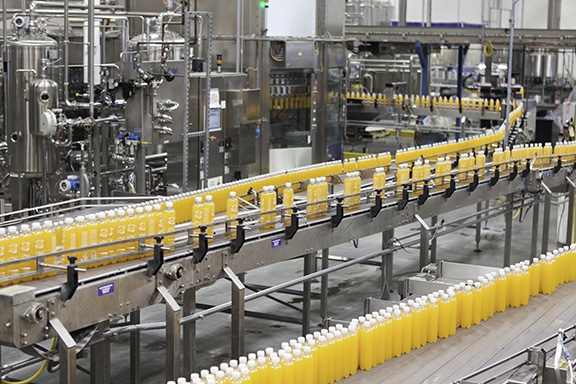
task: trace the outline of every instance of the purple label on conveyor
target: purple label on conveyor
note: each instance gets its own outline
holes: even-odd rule
[[[114,292],[115,285],[113,284],[115,283],[108,283],[110,284],[103,285],[98,287],[98,296],[102,296],[110,294]]]
[[[272,248],[280,247],[282,244],[282,239],[280,238],[275,239],[271,240],[271,244]]]

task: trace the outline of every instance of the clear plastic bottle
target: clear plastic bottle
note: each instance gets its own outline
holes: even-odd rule
[[[307,189],[307,200],[306,213],[309,218],[314,218],[318,212],[319,206],[315,203],[319,200],[318,195],[318,184],[316,179],[312,178],[309,182]]]
[[[229,196],[227,200],[227,204],[226,217],[228,221],[228,225],[230,238],[236,238],[236,227],[238,223],[236,219],[237,219],[239,210],[239,201],[235,191],[230,191]]]
[[[164,210],[164,214],[165,232],[168,233],[175,231],[176,227],[176,213],[174,209],[172,201],[166,201]],[[164,244],[167,246],[172,246],[175,242],[175,234],[166,235],[164,239]]]
[[[199,228],[203,223],[203,217],[204,213],[202,196],[196,196],[194,201],[195,201],[192,207],[192,219],[191,226],[197,229],[193,229],[193,234],[197,236],[201,232]],[[198,241],[196,236],[195,241]]]
[[[28,261],[21,263],[19,269],[21,274],[29,274],[36,270],[35,265],[35,261],[32,259],[33,255],[33,238],[31,230],[29,224],[23,224],[20,226],[19,247],[19,258]],[[25,281],[32,279],[29,275],[27,278],[23,279]]]
[[[402,339],[402,353],[406,354],[410,353],[412,342],[411,343],[412,335],[412,330],[413,318],[409,307],[407,306],[403,308],[402,319],[403,326]]]
[[[209,242],[213,242],[214,230],[214,226],[215,206],[212,195],[205,195],[205,202],[203,207],[204,211],[203,214],[203,219],[204,223],[207,227],[206,232],[209,237]]]

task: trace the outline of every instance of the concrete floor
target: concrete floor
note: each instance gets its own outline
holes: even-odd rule
[[[378,297],[382,288],[381,273],[379,266],[356,265],[350,268],[331,274],[329,280],[329,317],[339,320],[348,320],[363,314],[363,300],[368,297]],[[482,224],[481,252],[475,252],[474,228],[464,228],[438,239],[437,255],[439,260],[444,260],[490,266],[503,266],[504,220],[502,216]],[[230,360],[230,316],[226,314],[217,314],[197,322],[197,348],[198,370]],[[301,335],[301,325],[251,318],[247,318],[245,346],[246,353],[270,347],[279,348],[281,343]],[[163,331],[142,332],[141,341],[141,368],[142,384],[164,383],[165,340]],[[343,382],[348,383],[411,382],[432,382],[425,380],[384,381],[381,377],[387,377],[390,367],[396,370],[415,362],[432,362],[439,351],[430,346],[407,356],[387,363],[367,373],[361,373]],[[303,270],[303,259],[296,259],[250,272],[246,275],[246,283],[273,285],[302,276]],[[122,335],[112,341],[112,383],[129,383],[129,335]],[[512,263],[530,258],[527,252],[531,237],[531,210],[520,224],[517,218],[513,224]],[[392,299],[399,299],[396,289],[398,278],[418,272],[418,248],[408,248],[394,255],[394,279],[389,286],[393,288]],[[375,235],[360,240],[356,247],[350,242],[330,249],[330,255],[352,258],[381,250],[381,235]],[[198,291],[197,302],[205,304],[219,304],[230,300],[230,282],[222,280]],[[299,318],[301,312],[265,297],[245,304],[247,310]],[[164,306],[157,305],[142,310],[142,323],[164,321]],[[313,284],[312,321],[313,330],[320,329],[319,281]],[[14,362],[23,357],[21,353],[2,346],[2,363]],[[274,297],[297,308],[301,308],[301,297],[276,293]],[[415,223],[396,229],[396,236],[418,233],[419,228]],[[556,247],[556,213],[553,209],[549,249]],[[35,382],[49,384],[58,382],[58,374],[43,373]],[[437,371],[457,372],[462,376],[467,372],[459,366],[438,365]],[[9,377],[21,380],[31,375],[37,366],[22,370]],[[476,207],[469,207],[451,213],[442,219],[456,218],[467,212],[473,212]],[[458,333],[455,337],[466,338],[470,334],[480,335],[485,328],[480,328]],[[89,383],[88,374],[78,371],[78,383]],[[89,369],[89,356],[78,359],[79,366]],[[538,331],[538,325],[534,324],[534,330],[547,335],[549,329],[544,327]],[[490,320],[480,327],[491,327]],[[532,303],[524,310],[527,314],[531,308]],[[490,201],[491,205],[497,205],[500,201]],[[436,344],[441,350],[444,341]],[[508,311],[499,317],[509,317]],[[518,345],[519,350],[529,345]],[[532,335],[530,339],[538,339],[537,335]],[[443,380],[433,382],[445,382],[446,375]]]

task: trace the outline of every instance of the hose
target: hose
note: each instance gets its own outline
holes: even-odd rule
[[[20,381],[10,381],[2,380],[2,384],[28,384],[37,379],[42,373],[46,368],[49,362],[49,360],[45,360],[36,372],[32,376],[27,379]],[[50,346],[50,350],[54,349],[56,345],[56,338],[53,338]]]
[[[514,215],[513,214],[512,220],[514,220],[518,218],[520,216],[521,212],[521,208],[518,208],[518,209]],[[500,203],[502,207],[502,210],[504,211],[507,209],[503,206],[505,205],[501,196],[500,199]]]
[[[491,57],[493,54],[494,48],[493,44],[489,41],[483,45],[483,53],[485,57]]]

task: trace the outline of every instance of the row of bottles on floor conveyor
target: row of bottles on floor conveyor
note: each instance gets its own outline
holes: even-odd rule
[[[534,259],[532,263],[525,261],[478,277],[475,281],[469,280],[423,296],[407,300],[351,320],[347,327],[341,324],[283,343],[278,351],[269,348],[248,355],[191,375],[190,379],[183,377],[168,383],[223,383],[328,384],[356,374],[358,369],[368,370],[393,358],[406,354],[425,345],[454,335],[458,328],[468,328],[490,318],[497,312],[503,312],[509,307],[517,307],[528,304],[529,297],[552,293],[559,284],[576,280],[576,244],[553,251]]]
[[[165,201],[163,209],[160,203],[144,204],[73,217],[68,217],[61,221],[46,220],[43,224],[35,222],[17,227],[0,228],[0,278],[10,278],[10,283],[53,275],[57,272],[45,267],[46,273],[39,273],[37,260],[52,265],[67,265],[69,256],[75,256],[77,262],[85,262],[87,267],[92,267],[139,257],[143,255],[134,255],[122,258],[121,254],[138,252],[138,241],[123,242],[115,245],[108,245],[113,242],[170,232],[175,230],[175,213],[171,201]],[[58,251],[70,251],[58,256],[49,256],[42,260],[37,257]],[[168,235],[164,240],[163,244],[168,246],[174,243],[174,235]],[[98,246],[85,251],[78,248]],[[23,259],[21,263],[4,264]],[[147,239],[147,244],[153,244],[153,239]],[[144,256],[151,255],[147,251]]]
[[[381,93],[347,92],[347,99],[352,100],[359,100],[366,104],[373,104],[387,106],[396,106],[409,105],[418,108],[449,109],[459,110],[461,105],[463,110],[476,111],[483,111],[498,112],[502,110],[502,106],[499,99],[474,99],[466,98],[460,99],[452,97],[451,98],[443,97],[435,97],[414,95],[410,96],[406,95],[396,95],[389,97]]]

